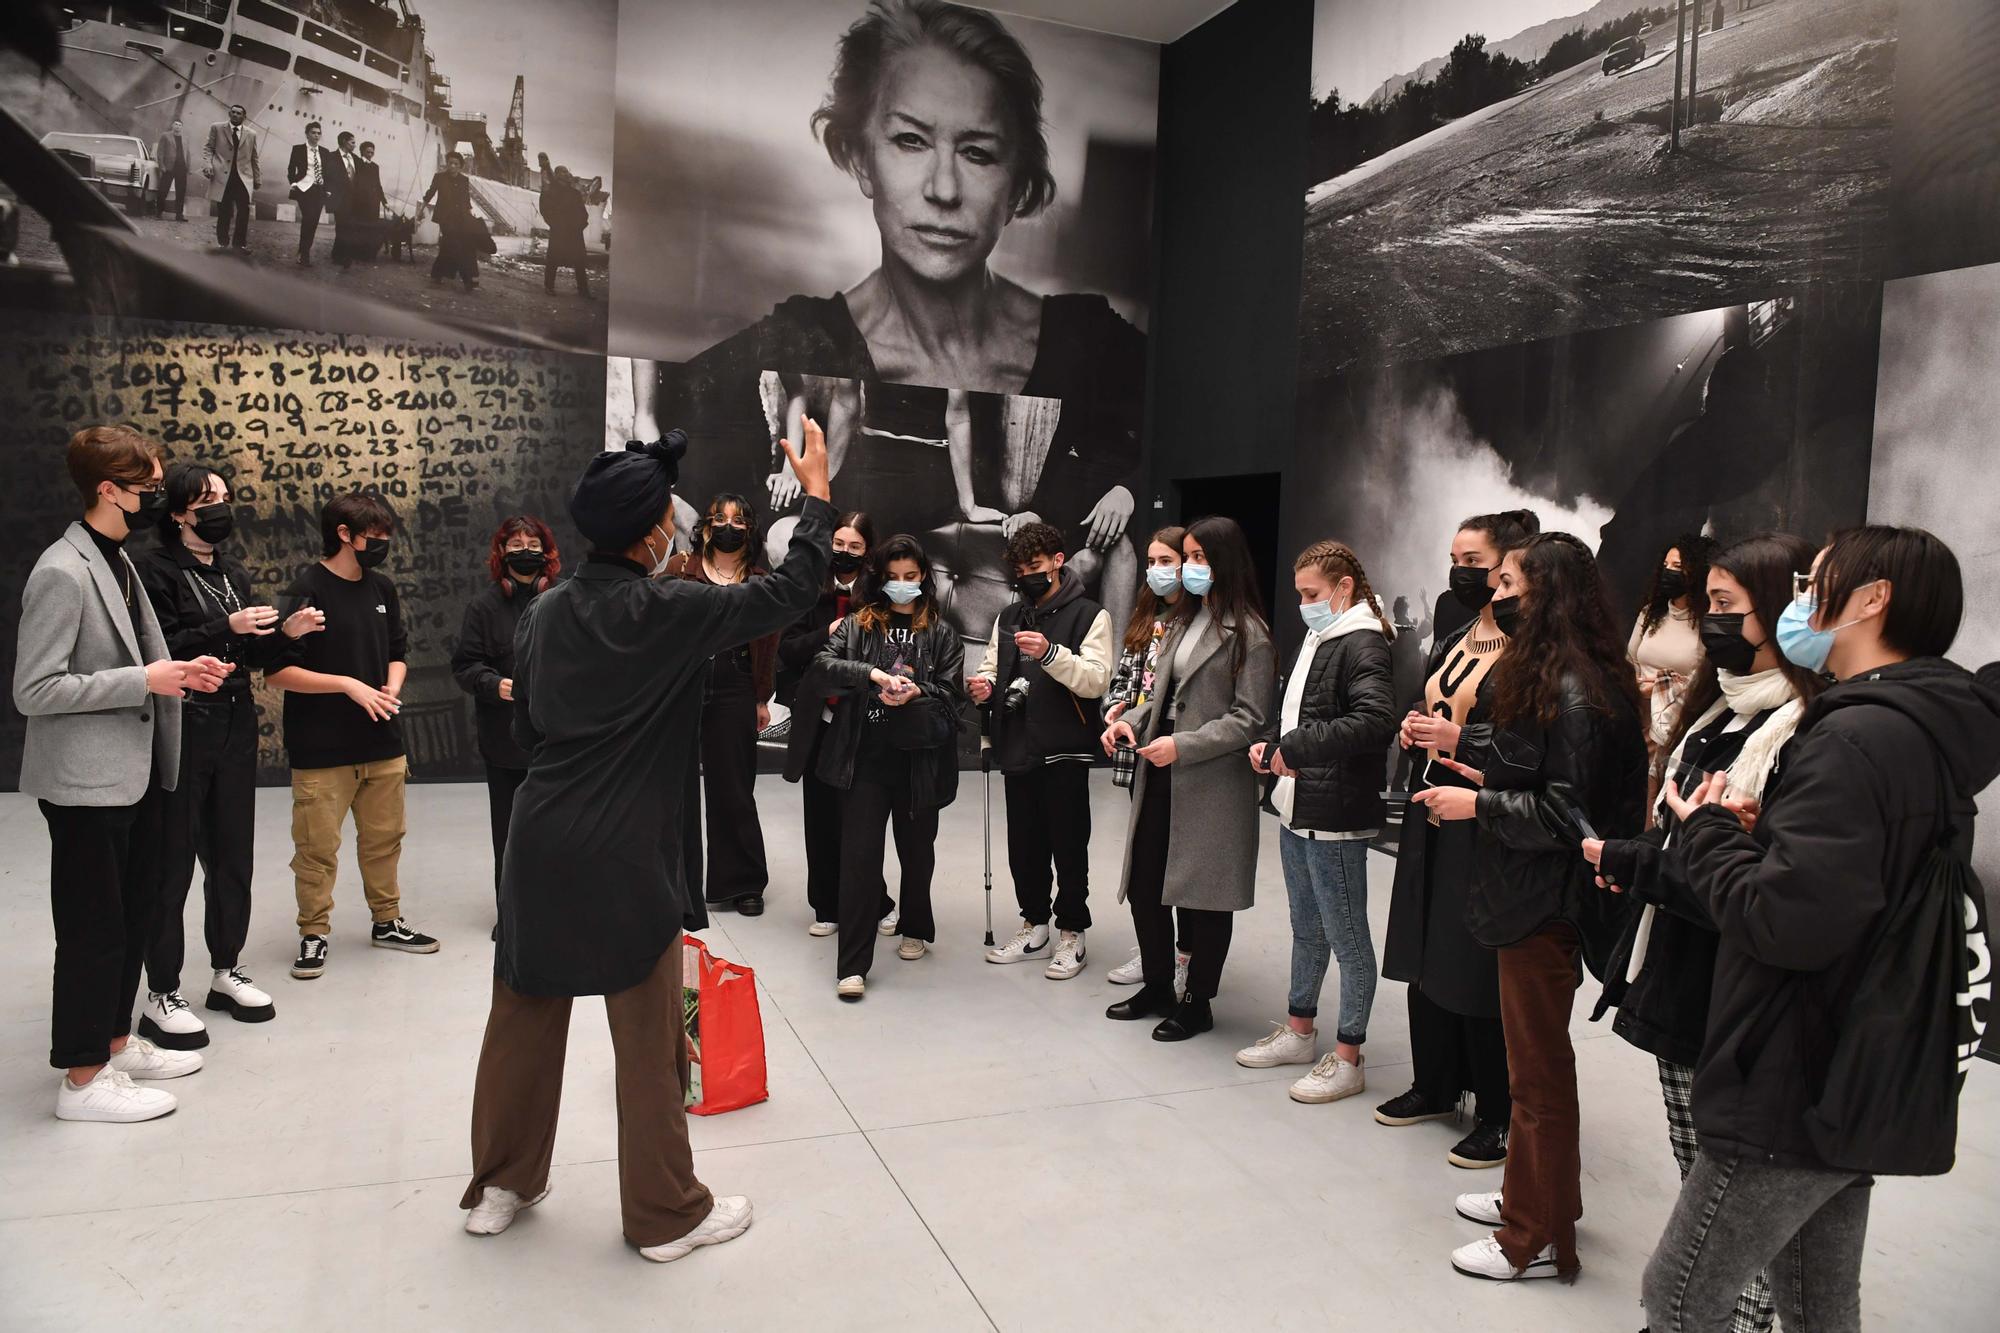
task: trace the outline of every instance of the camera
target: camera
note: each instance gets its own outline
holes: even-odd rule
[[[1031,682],[1023,675],[1009,682],[1004,695],[1003,704],[1006,711],[1011,713],[1023,711],[1026,706]]]

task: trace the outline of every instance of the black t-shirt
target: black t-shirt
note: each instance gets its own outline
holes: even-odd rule
[[[298,639],[270,671],[291,665],[321,673],[354,677],[378,688],[387,683],[389,663],[406,660],[407,640],[394,583],[379,572],[367,571],[352,583],[317,563],[304,569],[279,598],[279,610],[287,615],[301,604],[315,606],[326,614],[325,629]],[[284,704],[284,733],[290,767],[297,769],[329,768],[398,758],[406,752],[398,720],[377,722],[344,694],[305,694],[287,691]]]
[[[907,782],[909,774],[909,754],[894,747],[887,738],[887,719],[890,708],[881,702],[878,691],[872,689],[857,697],[866,707],[856,759],[856,777],[877,783],[894,786]],[[891,674],[921,679],[924,674],[908,616],[893,616],[871,656],[870,664]]]

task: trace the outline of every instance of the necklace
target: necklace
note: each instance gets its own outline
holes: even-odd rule
[[[748,564],[740,566],[734,574],[724,574],[704,555],[702,562],[703,569],[711,582],[719,585],[739,583],[743,580]]]
[[[1476,636],[1476,624],[1474,630],[1468,632],[1465,641],[1465,646],[1470,653],[1481,654],[1497,651],[1504,647],[1508,641],[1508,635],[1496,631],[1497,637],[1490,639],[1481,639]]]

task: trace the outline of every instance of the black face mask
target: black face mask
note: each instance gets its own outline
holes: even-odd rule
[[[1039,604],[1043,598],[1047,596],[1052,586],[1052,577],[1044,572],[1019,576],[1014,585],[1017,592],[1030,605]]]
[[[508,551],[503,557],[503,563],[508,570],[515,574],[528,577],[539,575],[547,565],[547,556],[542,552],[526,549]]]
[[[167,505],[167,498],[164,491],[155,490],[148,492],[135,492],[140,507],[134,511],[126,511],[121,508],[128,534],[156,524]]]
[[[1518,626],[1521,614],[1520,597],[1516,596],[1502,598],[1493,598],[1490,602],[1490,608],[1494,621],[1502,633],[1512,637]]]
[[[191,526],[194,534],[198,539],[212,546],[221,543],[231,535],[234,525],[234,511],[228,504],[214,504],[195,510],[196,520]]]
[[[708,536],[708,545],[713,549],[726,554],[732,554],[742,549],[748,540],[748,532],[744,529],[724,524],[710,528]]]
[[[1762,645],[1752,645],[1742,633],[1746,616],[1742,613],[1715,613],[1702,617],[1698,633],[1708,659],[1719,671],[1738,676],[1751,674],[1756,655]]]
[[[1657,595],[1664,600],[1671,601],[1686,596],[1688,589],[1684,571],[1667,568],[1662,568],[1657,581]]]
[[[365,539],[367,544],[356,551],[357,563],[365,570],[371,570],[383,564],[389,555],[389,544],[386,538],[373,537]]]
[[[1449,574],[1449,587],[1452,594],[1465,608],[1476,611],[1484,607],[1492,598],[1492,590],[1488,582],[1489,570],[1477,567],[1453,565]]]
[[[847,551],[833,551],[830,561],[830,571],[844,581],[849,580],[858,572],[862,564],[862,557]]]

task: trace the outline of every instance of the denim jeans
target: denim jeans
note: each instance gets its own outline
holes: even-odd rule
[[[1847,1333],[1860,1330],[1859,1280],[1873,1177],[1824,1167],[1788,1167],[1714,1154],[1704,1149],[1686,1178],[1671,1217],[1645,1272],[1643,1290],[1651,1333],[1703,1333],[1728,1329],[1741,1291],[1760,1269],[1768,1273],[1784,1329],[1812,1333]]]
[[[1367,841],[1312,839],[1284,828],[1280,834],[1281,858],[1290,906],[1293,939],[1289,1011],[1293,1017],[1316,1018],[1320,992],[1332,957],[1340,963],[1340,998],[1337,1041],[1358,1045],[1364,1042],[1379,972],[1367,916]]]

